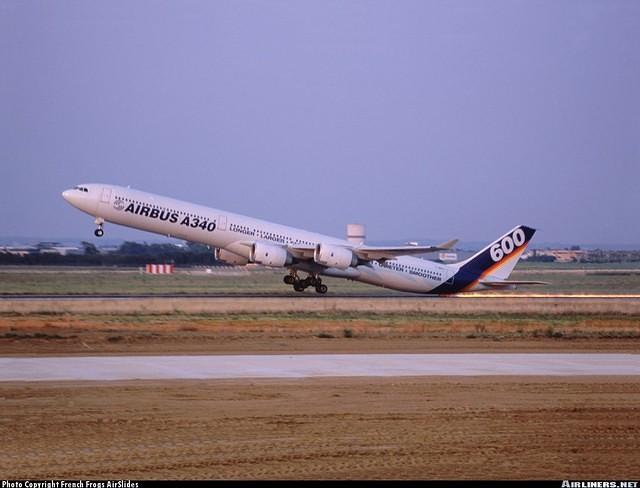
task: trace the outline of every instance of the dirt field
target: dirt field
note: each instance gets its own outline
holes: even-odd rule
[[[619,351],[640,352],[640,329],[638,317],[631,315],[566,315],[557,316],[535,315],[446,315],[442,316],[382,314],[302,314],[297,316],[260,314],[228,315],[170,314],[134,315],[114,313],[110,315],[50,314],[0,315],[0,351],[2,355],[133,354],[333,353],[468,352],[560,352],[585,351],[614,352]]]
[[[525,314],[615,314],[640,316],[640,296],[632,298],[577,298],[545,296],[537,298],[484,294],[476,296],[434,297],[322,297],[315,296],[275,297],[246,296],[194,298],[172,297],[154,297],[118,299],[104,298],[61,299],[0,299],[0,314],[32,314],[36,313],[55,314],[144,314],[218,314],[315,314],[386,313],[417,314]]]
[[[490,377],[404,378],[376,378],[261,380],[0,383],[0,478],[46,478],[319,479],[330,478],[345,479],[541,479],[637,479],[640,475],[640,377]],[[102,303],[106,310],[6,310],[0,314],[0,355],[182,354],[452,352],[640,352],[640,316],[629,302],[618,303],[613,310],[554,309],[553,302],[537,312],[480,311],[472,307],[468,310],[412,311],[344,311],[323,308],[316,312],[204,312],[185,307],[185,311],[154,309],[129,310],[118,302]]]
[[[3,407],[0,419],[0,478],[182,478],[191,479],[238,478],[314,479],[333,478],[412,478],[637,479],[640,475],[640,381],[636,378],[484,378],[321,379],[285,381],[195,381],[62,384],[2,384],[0,391]]]

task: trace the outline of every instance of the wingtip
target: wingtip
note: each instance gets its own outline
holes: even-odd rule
[[[447,250],[453,248],[459,241],[459,239],[453,239],[451,240],[450,240],[440,244],[437,246],[436,247]]]

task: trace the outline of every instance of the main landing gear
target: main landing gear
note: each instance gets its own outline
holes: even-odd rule
[[[289,285],[293,285],[293,288],[295,291],[302,292],[308,287],[314,287],[317,293],[322,294],[326,294],[328,290],[328,287],[322,283],[321,278],[317,275],[310,275],[303,279],[299,278],[296,271],[292,271],[290,275],[284,276],[283,282]]]
[[[104,234],[103,226],[104,222],[104,218],[96,218],[95,221],[95,225],[96,223],[97,227],[94,232],[95,237],[102,237]]]

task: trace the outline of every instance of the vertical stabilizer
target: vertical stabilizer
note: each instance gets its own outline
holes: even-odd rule
[[[522,225],[513,229],[490,244],[470,258],[458,264],[462,270],[463,267],[467,272],[475,274],[484,278],[492,277],[498,279],[507,279],[513,270],[519,258],[525,250],[529,242],[535,233],[535,229]]]
[[[530,227],[520,225],[505,234],[465,261],[450,265],[450,266],[458,269],[452,279],[435,289],[433,293],[456,293],[470,290],[481,281],[500,281],[508,278],[536,231]]]

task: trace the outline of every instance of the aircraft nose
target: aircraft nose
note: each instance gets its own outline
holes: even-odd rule
[[[70,204],[76,207],[78,207],[81,201],[78,194],[79,193],[77,190],[73,189],[68,189],[62,192],[62,197]]]

